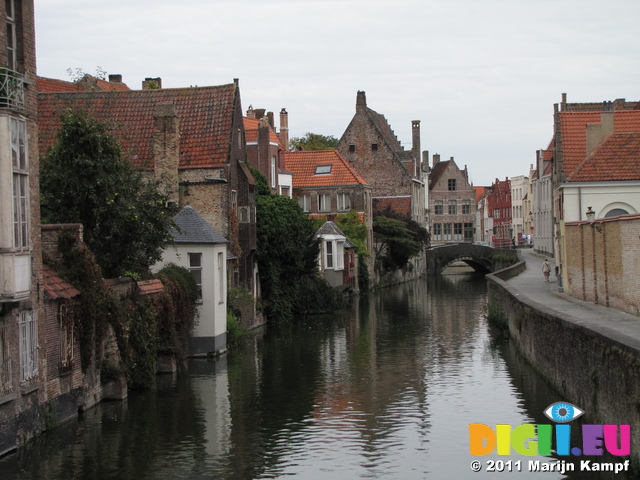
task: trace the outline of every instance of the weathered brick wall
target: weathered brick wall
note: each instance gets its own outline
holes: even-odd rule
[[[565,274],[567,292],[573,297],[621,310],[636,315],[640,314],[640,252],[640,217],[624,217],[616,219],[603,220],[590,224],[586,222],[567,223],[565,227],[566,247],[566,257]]]

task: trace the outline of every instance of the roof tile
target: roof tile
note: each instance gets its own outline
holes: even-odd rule
[[[335,150],[323,150],[319,151],[305,151],[285,152],[284,154],[286,169],[293,174],[293,188],[310,187],[318,187],[364,185],[369,185],[350,163]],[[316,174],[317,166],[330,166],[330,173]]]

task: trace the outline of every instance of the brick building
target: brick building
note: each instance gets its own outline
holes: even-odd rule
[[[42,155],[55,141],[55,136],[60,127],[60,113],[68,108],[79,108],[111,126],[113,135],[121,144],[125,157],[135,165],[164,180],[174,200],[182,207],[190,205],[210,224],[230,240],[230,253],[233,257],[229,266],[231,285],[243,286],[255,294],[257,273],[254,258],[256,245],[255,228],[255,182],[246,164],[246,145],[238,82],[220,86],[161,89],[161,79],[146,79],[141,90],[86,91],[56,92],[49,93],[46,89],[50,82],[39,81],[43,92],[39,93],[39,125]],[[119,76],[116,83],[121,84],[123,80]]]
[[[638,213],[637,196],[640,192],[637,186],[637,169],[622,166],[636,155],[631,134],[640,134],[640,102],[622,99],[593,103],[568,103],[566,94],[562,94],[562,103],[554,105],[554,133],[552,141],[552,178],[553,186],[554,250],[561,275],[564,270],[568,251],[565,233],[565,223],[585,220],[588,206],[594,207],[595,218],[604,218],[622,213]],[[611,160],[624,162],[614,165]]]
[[[426,226],[426,196],[420,147],[420,121],[412,121],[412,150],[404,150],[384,116],[367,107],[365,91],[357,92],[356,113],[340,139],[336,148],[344,158],[348,160],[373,189],[373,197],[380,201],[380,205],[389,206],[403,214],[404,206],[409,201],[411,218],[422,226]]]
[[[512,215],[511,192],[510,180],[507,178],[503,181],[496,179],[487,193],[486,207],[492,219],[493,227],[491,237],[491,245],[499,248],[507,248],[512,244],[513,234],[511,213]]]
[[[473,242],[476,216],[476,192],[469,182],[467,168],[460,170],[453,158],[443,162],[437,154],[433,158],[433,164],[429,178],[429,200],[431,236],[431,244],[435,245],[453,241],[458,242]]]
[[[0,5],[0,16],[4,24],[0,38],[0,112],[0,455],[24,442],[44,428],[40,407],[46,400],[46,369],[45,352],[38,347],[45,344],[45,317],[42,303],[43,287],[40,223],[39,169],[36,90],[31,87],[36,81],[34,2],[30,0],[8,0]]]
[[[244,119],[244,125],[246,140],[247,161],[254,168],[260,171],[266,178],[272,193],[292,197],[292,175],[284,170],[284,154],[288,149],[289,138],[288,133],[288,114],[284,108],[280,111],[280,132],[276,132],[272,112],[265,113],[264,109],[254,109],[250,106]]]

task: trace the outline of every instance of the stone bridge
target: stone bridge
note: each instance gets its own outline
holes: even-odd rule
[[[457,244],[449,244],[434,246],[426,251],[427,265],[427,271],[429,274],[434,273],[440,273],[450,264],[456,261],[461,261],[466,263],[479,273],[491,273],[518,262],[517,250],[500,249],[468,243],[459,243]]]

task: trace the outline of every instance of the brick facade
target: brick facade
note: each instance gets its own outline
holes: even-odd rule
[[[461,171],[453,159],[441,162],[439,155],[434,155],[434,162],[429,179],[429,200],[431,241],[432,245],[442,244],[448,242],[473,242],[475,233],[476,209],[476,192],[469,182],[466,168]]]
[[[566,242],[573,247],[567,250],[563,285],[570,295],[583,300],[610,307],[636,315],[640,314],[640,278],[638,274],[640,268],[640,216],[631,215],[608,219],[599,220],[593,223],[583,222],[565,223]]]

